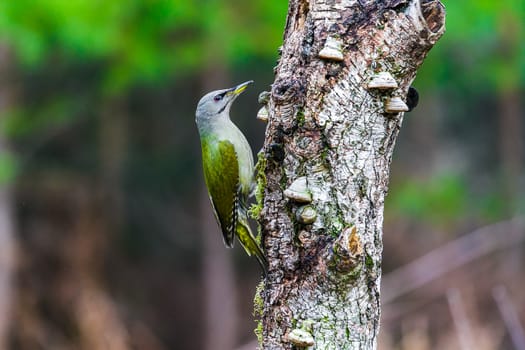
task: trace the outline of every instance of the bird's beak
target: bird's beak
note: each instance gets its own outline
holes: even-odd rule
[[[233,96],[235,97],[239,95],[246,89],[248,85],[253,83],[253,81],[251,80],[246,82],[245,82],[238,85],[228,90],[228,95]]]

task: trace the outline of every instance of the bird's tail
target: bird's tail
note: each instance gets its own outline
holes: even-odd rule
[[[260,247],[252,233],[246,217],[246,216],[241,214],[239,217],[236,229],[237,236],[241,244],[249,256],[255,255],[266,277],[268,270],[268,263]]]

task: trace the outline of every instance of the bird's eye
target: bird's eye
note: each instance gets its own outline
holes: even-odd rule
[[[222,100],[223,96],[221,95],[218,95],[214,96],[214,101],[218,102],[218,101]]]

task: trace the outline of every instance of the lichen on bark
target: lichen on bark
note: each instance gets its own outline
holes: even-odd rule
[[[262,313],[262,349],[293,349],[298,330],[290,338],[290,333],[307,320],[314,342],[313,349],[372,349],[376,347],[380,311],[379,292],[382,242],[383,203],[388,187],[389,167],[395,142],[403,117],[402,113],[385,112],[385,99],[394,97],[405,98],[407,91],[427,53],[444,32],[444,9],[439,1],[393,0],[374,1],[356,0],[291,0],[285,30],[284,41],[268,106],[269,117],[264,146],[266,188],[260,218],[263,244],[269,260],[269,271],[261,295],[264,301]],[[317,213],[313,222],[305,224],[297,221],[297,211],[303,204],[285,191],[300,178],[305,178],[306,191],[311,194],[311,208]],[[373,76],[382,71],[390,73],[397,83],[397,88],[369,89],[367,85]]]

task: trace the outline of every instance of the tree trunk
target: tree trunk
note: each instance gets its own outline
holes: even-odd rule
[[[258,180],[259,191],[265,190],[260,217],[263,243],[269,262],[269,273],[255,302],[261,317],[261,347],[265,349],[290,349],[311,346],[315,349],[375,349],[379,324],[379,294],[382,241],[383,206],[388,187],[389,167],[396,138],[401,125],[407,91],[427,53],[444,32],[444,8],[439,1],[409,0],[358,1],[354,0],[290,0],[282,50],[268,106],[269,118],[264,147],[260,158]]]

